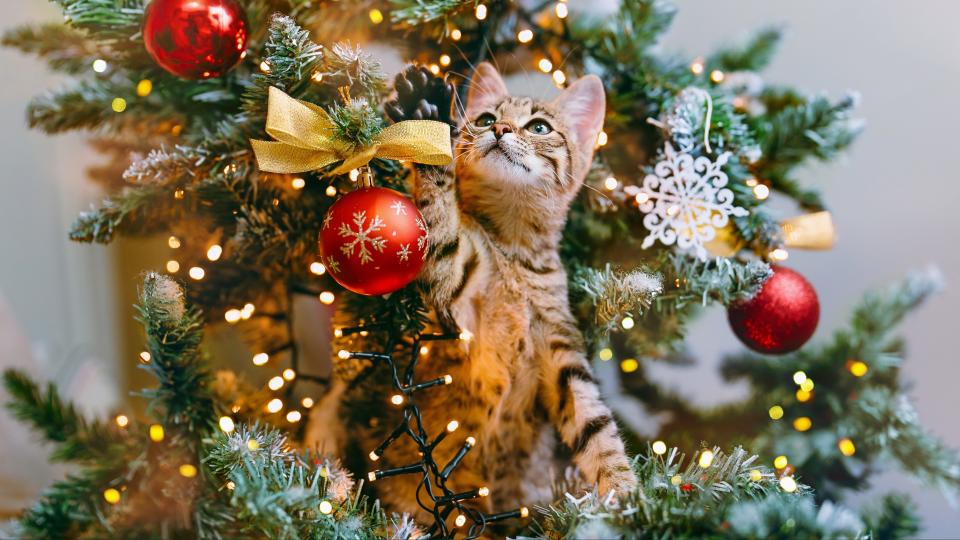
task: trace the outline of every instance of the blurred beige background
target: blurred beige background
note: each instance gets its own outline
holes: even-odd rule
[[[887,0],[772,2],[761,0],[729,0],[722,2],[679,0],[680,13],[663,47],[696,55],[759,26],[781,22],[789,28],[786,41],[765,77],[836,97],[851,88],[863,94],[861,113],[868,129],[849,154],[829,166],[810,166],[803,179],[823,188],[839,229],[839,244],[829,253],[792,253],[788,264],[805,274],[819,290],[823,314],[818,339],[845,322],[850,309],[866,289],[894,279],[934,262],[944,271],[948,288],[904,324],[903,331],[909,342],[910,357],[904,372],[914,384],[912,393],[923,422],[953,446],[960,448],[957,343],[960,260],[954,241],[960,231],[960,186],[955,177],[960,169],[957,98],[960,93],[960,40],[954,27],[960,18],[960,2],[941,0],[910,2]],[[84,178],[83,169],[98,160],[76,135],[49,138],[26,129],[23,109],[31,96],[64,82],[46,72],[43,64],[8,50],[0,50],[0,63],[5,80],[0,90],[0,160],[3,164],[0,223],[0,366],[21,366],[58,383],[87,410],[101,412],[124,406],[124,390],[135,364],[130,317],[138,264],[157,256],[148,242],[106,247],[69,244],[64,233],[77,213],[102,197]],[[656,377],[702,404],[735,399],[743,389],[724,385],[715,371],[722,353],[740,350],[721,310],[712,310],[699,320],[690,337],[691,350],[703,361],[696,369],[657,369]],[[29,436],[3,412],[0,423],[5,442],[0,448],[0,514],[30,501],[57,472],[31,444]],[[918,501],[924,518],[923,538],[960,537],[960,515],[940,494],[893,471],[878,478],[874,491],[905,490]],[[5,1],[4,29],[21,23],[59,20],[56,10],[41,0]],[[533,87],[548,86],[548,81],[529,81]],[[574,9],[587,0],[569,0]]]

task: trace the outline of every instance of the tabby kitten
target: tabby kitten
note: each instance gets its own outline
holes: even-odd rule
[[[567,279],[557,250],[569,205],[581,187],[592,160],[594,144],[603,124],[605,101],[601,80],[591,75],[577,81],[551,102],[509,95],[499,73],[489,63],[480,64],[473,75],[458,139],[454,167],[417,166],[413,196],[430,229],[430,246],[419,279],[442,325],[468,331],[472,338],[447,345],[437,343],[420,365],[419,381],[451,373],[453,385],[417,394],[428,433],[439,433],[450,420],[460,421],[458,434],[475,436],[476,445],[450,479],[457,492],[488,486],[491,496],[478,503],[487,511],[498,511],[550,500],[553,483],[571,459],[588,482],[597,484],[601,492],[629,490],[636,482],[610,410],[602,402],[586,356],[584,342],[568,304]],[[377,482],[380,499],[395,508],[414,512],[417,475],[406,475]],[[428,117],[444,119],[444,106],[413,99],[415,111],[393,102],[386,107],[394,120]],[[377,466],[390,467],[416,462],[415,447],[403,438],[389,448]],[[413,68],[397,77],[402,99],[414,87],[437,90],[436,80],[426,83],[424,72]],[[371,449],[386,435],[382,430],[357,428],[361,448]],[[447,441],[433,453],[439,463],[446,463],[461,443]]]

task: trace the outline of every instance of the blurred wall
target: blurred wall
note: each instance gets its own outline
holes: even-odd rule
[[[808,167],[803,179],[823,188],[841,236],[835,249],[825,253],[793,252],[788,264],[805,274],[820,292],[823,314],[818,339],[845,322],[850,309],[868,287],[882,284],[933,261],[946,275],[948,289],[909,319],[902,329],[911,347],[904,374],[915,383],[912,393],[924,423],[955,447],[960,447],[960,434],[955,415],[960,399],[955,389],[960,367],[951,333],[958,327],[953,307],[959,304],[960,258],[951,241],[960,231],[960,215],[953,209],[960,198],[960,185],[953,179],[960,167],[954,97],[960,94],[960,41],[953,26],[960,17],[960,3],[951,1],[899,2],[892,0],[773,2],[762,0],[727,0],[723,2],[679,0],[680,13],[663,47],[696,55],[756,27],[781,22],[790,29],[781,51],[766,74],[768,79],[838,96],[849,88],[864,94],[860,113],[868,122],[866,133],[844,159],[831,165]],[[0,365],[28,365],[33,372],[67,385],[64,390],[92,409],[103,410],[121,400],[120,381],[133,364],[120,350],[128,351],[129,306],[136,266],[151,254],[141,246],[116,262],[113,249],[69,244],[64,233],[77,212],[101,197],[84,179],[82,168],[96,159],[76,135],[50,138],[26,129],[22,110],[30,97],[58,83],[39,63],[8,50],[0,50],[0,65],[11,77],[0,88],[0,157],[3,163],[0,219]],[[715,370],[723,353],[741,350],[719,309],[699,319],[690,337],[690,347],[702,363],[695,369],[657,369],[656,377],[704,405],[736,398],[743,389],[724,385]],[[54,473],[41,454],[30,451],[26,434],[0,412],[0,429],[13,441],[0,447],[0,494],[17,493],[0,499],[0,513],[14,500],[27,501]],[[874,491],[906,490],[918,501],[925,520],[924,538],[955,537],[960,529],[960,516],[939,494],[895,472],[880,476]],[[26,21],[58,21],[55,10],[40,0],[22,0],[5,7],[4,29]],[[527,88],[549,88],[549,80],[532,80]],[[587,5],[586,0],[570,0],[571,6]],[[511,87],[526,89],[520,80]]]

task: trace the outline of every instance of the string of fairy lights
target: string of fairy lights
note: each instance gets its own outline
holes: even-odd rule
[[[420,475],[416,496],[417,503],[434,518],[434,522],[418,539],[455,538],[461,531],[468,540],[483,536],[488,524],[504,520],[527,517],[530,511],[525,507],[500,513],[488,514],[464,504],[468,501],[488,497],[491,490],[482,486],[462,492],[454,492],[447,484],[452,474],[476,444],[474,436],[467,436],[451,459],[442,465],[435,460],[434,452],[442,442],[460,428],[458,420],[450,420],[439,434],[431,437],[426,431],[416,397],[418,392],[452,384],[453,380],[450,375],[415,383],[416,368],[421,357],[426,354],[426,343],[453,340],[469,341],[473,337],[467,330],[459,333],[416,334],[410,347],[410,362],[400,371],[392,354],[340,350],[338,355],[341,360],[363,360],[372,362],[372,370],[384,365],[388,370],[395,393],[388,399],[391,404],[403,408],[401,421],[379,445],[368,454],[369,459],[376,464],[400,437],[406,436],[416,444],[419,461],[406,465],[370,471],[367,478],[372,483],[389,477],[407,474]],[[357,326],[337,329],[335,334],[339,337],[384,330],[375,326]],[[396,344],[391,336],[383,350],[392,351]],[[448,525],[452,516],[453,526]]]

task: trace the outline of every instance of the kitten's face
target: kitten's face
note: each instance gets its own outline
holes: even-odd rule
[[[530,98],[509,96],[498,72],[489,63],[483,63],[477,69],[471,81],[462,133],[457,146],[457,170],[461,191],[470,200],[484,201],[482,192],[487,191],[500,197],[508,193],[519,197],[529,196],[532,203],[536,204],[541,195],[566,204],[578,190],[589,168],[596,139],[602,126],[605,104],[602,86],[598,78],[591,76],[580,79],[553,101],[540,101]]]

